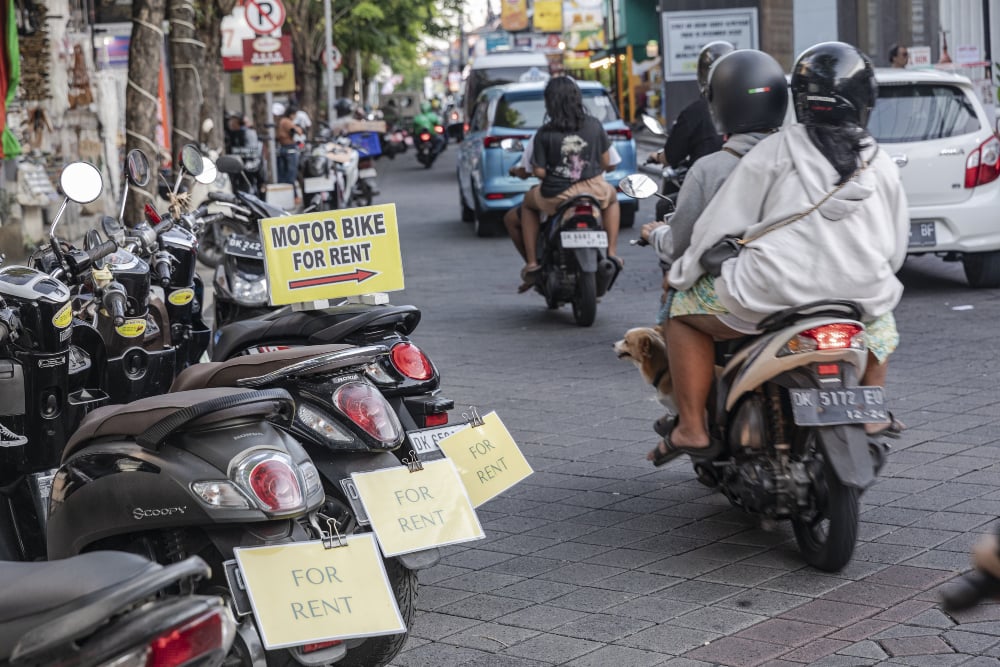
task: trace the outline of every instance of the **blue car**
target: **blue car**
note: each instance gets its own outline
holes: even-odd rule
[[[539,180],[535,178],[523,180],[509,175],[509,169],[522,157],[522,141],[528,139],[543,123],[545,112],[543,95],[545,82],[509,84],[487,88],[480,95],[468,120],[469,129],[459,149],[457,172],[462,221],[474,222],[477,236],[490,236],[503,230],[502,217],[507,210],[521,203],[524,193]],[[621,119],[609,92],[598,82],[578,81],[586,110],[601,121],[621,159],[615,170],[604,175],[615,187],[623,177],[636,172],[636,149],[631,130]],[[622,227],[632,227],[638,207],[638,201],[618,192]]]

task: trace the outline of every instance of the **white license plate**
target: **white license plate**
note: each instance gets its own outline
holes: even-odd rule
[[[308,177],[304,179],[303,187],[305,194],[310,194],[320,192],[327,192],[334,189],[334,180],[332,176],[320,176],[318,177]]]
[[[563,231],[561,234],[561,243],[563,248],[608,248],[608,240],[606,231]]]
[[[440,458],[444,456],[437,443],[442,440],[466,427],[467,423],[463,422],[439,427],[417,430],[407,432],[407,436],[413,449],[421,460],[426,460]]]
[[[359,171],[359,178],[363,179],[364,178],[373,178],[377,177],[377,172],[375,168],[364,168]]]
[[[883,388],[875,386],[859,386],[837,389],[808,389],[790,388],[789,393],[792,405],[794,422],[801,426],[816,426],[850,424],[881,423],[889,421],[889,417]]]

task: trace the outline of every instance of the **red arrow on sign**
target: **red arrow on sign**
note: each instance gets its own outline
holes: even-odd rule
[[[248,0],[243,10],[247,22],[253,31],[259,34],[266,35],[280,29],[286,19],[286,12],[281,0]]]
[[[309,287],[355,281],[360,283],[377,275],[379,273],[362,269],[356,269],[353,273],[339,274],[321,277],[289,281],[288,286],[290,290]]]

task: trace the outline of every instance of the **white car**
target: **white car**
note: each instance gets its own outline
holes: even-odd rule
[[[950,261],[961,260],[969,284],[974,287],[1000,287],[1000,139],[968,78],[935,70],[876,69],[879,96],[867,128],[897,164],[908,200],[911,225],[909,254],[933,253]]]

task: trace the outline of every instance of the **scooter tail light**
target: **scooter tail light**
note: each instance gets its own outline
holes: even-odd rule
[[[849,349],[866,350],[865,329],[861,324],[846,322],[838,322],[802,331],[787,342],[779,352],[778,356],[817,351]]]
[[[235,625],[226,615],[230,613],[224,608],[217,608],[183,625],[162,634],[152,640],[145,651],[145,667],[177,667],[194,664],[212,664],[210,658],[214,653],[220,661],[222,654],[232,643]]]
[[[432,427],[443,426],[448,424],[449,417],[447,411],[442,413],[425,415],[424,420],[424,427]]]
[[[286,512],[302,509],[304,505],[302,486],[296,467],[288,456],[281,452],[271,450],[252,454],[236,466],[236,471],[244,489],[248,491],[262,509],[271,512]]]
[[[430,140],[431,136],[428,132],[423,132],[419,135],[419,139],[422,141],[428,141]]]
[[[334,646],[340,645],[343,642],[339,640],[333,640],[329,641],[319,642],[302,645],[302,652],[305,654],[309,654]]]
[[[436,133],[441,134],[444,132],[444,127],[440,125],[435,125],[434,129]]]
[[[414,380],[423,381],[433,378],[434,368],[429,359],[420,348],[408,341],[394,345],[390,352],[390,358],[395,368],[406,377]]]
[[[366,383],[350,382],[339,387],[333,394],[334,405],[371,437],[387,445],[398,444],[402,439],[402,428],[392,408],[381,394],[372,386]]]

